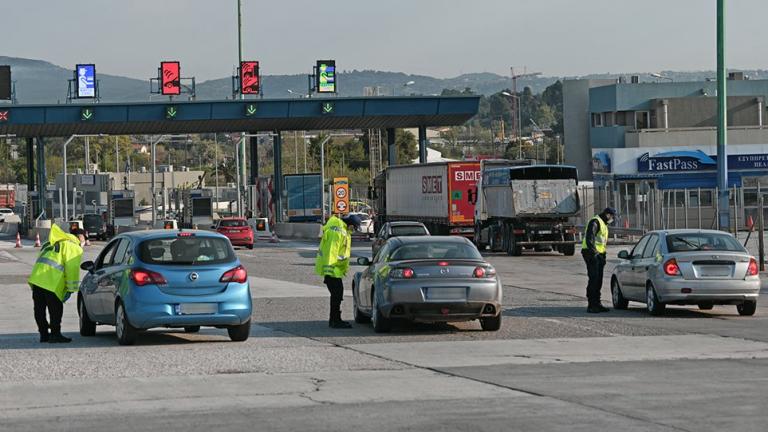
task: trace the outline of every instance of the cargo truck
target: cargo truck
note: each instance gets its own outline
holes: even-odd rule
[[[477,184],[480,177],[480,162],[446,162],[393,166],[383,171],[376,177],[371,195],[376,215],[376,231],[386,222],[401,221],[416,221],[424,224],[433,235],[460,235],[472,238],[474,231],[474,210],[477,197]]]
[[[507,166],[495,161],[482,166],[482,179],[478,184],[478,201],[475,211],[475,226],[474,241],[481,250],[503,251],[513,256],[520,256],[525,248],[540,251],[554,250],[569,256],[574,255],[576,247],[575,240],[576,229],[570,219],[578,214],[580,207],[577,185],[577,168],[570,166],[540,165],[524,166]]]
[[[288,222],[321,222],[322,216],[322,182],[320,173],[284,175],[284,182],[287,195],[286,205],[287,209]]]

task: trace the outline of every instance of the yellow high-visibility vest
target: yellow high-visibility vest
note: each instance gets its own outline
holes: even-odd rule
[[[53,292],[62,302],[67,293],[77,292],[79,288],[80,265],[83,251],[76,236],[66,233],[53,223],[50,233],[48,242],[44,244],[42,249],[33,267],[32,272],[28,280],[29,286],[36,286]]]
[[[323,227],[323,235],[316,258],[315,271],[319,276],[329,276],[337,278],[343,278],[347,273],[350,265],[351,249],[351,235],[348,231],[347,226],[341,219],[334,215],[328,221]]]
[[[589,226],[593,220],[597,220],[600,228],[598,232],[595,235],[595,248],[598,253],[602,254],[606,253],[607,244],[609,232],[608,230],[608,226],[599,215],[593,217],[589,222],[585,228],[585,232],[584,237],[582,241],[582,248],[583,250],[587,249],[587,245],[586,241],[587,231]]]

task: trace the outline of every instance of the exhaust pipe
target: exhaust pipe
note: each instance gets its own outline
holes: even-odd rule
[[[395,305],[392,310],[392,314],[396,315],[400,315],[404,314],[404,309],[402,305]]]
[[[495,305],[488,304],[484,307],[483,312],[485,314],[495,314],[496,310],[494,306]]]

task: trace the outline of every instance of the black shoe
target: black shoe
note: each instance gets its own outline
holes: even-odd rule
[[[347,322],[342,320],[337,320],[339,321],[329,321],[329,327],[335,329],[348,329],[353,328],[351,324]]]
[[[45,343],[49,342],[49,334],[47,333],[41,333],[40,336],[40,341],[41,343]]]
[[[72,342],[72,339],[64,336],[60,334],[54,334],[50,336],[49,343],[68,343]]]
[[[598,305],[594,306],[590,306],[587,308],[587,312],[590,313],[602,313],[609,312],[610,309],[607,308],[601,305]]]

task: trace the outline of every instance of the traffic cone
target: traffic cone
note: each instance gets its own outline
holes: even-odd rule
[[[23,247],[21,243],[21,238],[19,233],[17,232],[15,248],[21,248]]]
[[[629,229],[630,227],[629,220],[625,218],[624,221],[624,227],[625,229]]]
[[[753,218],[750,214],[747,218],[746,223],[746,227],[750,230],[752,230],[754,227],[754,223]]]
[[[34,247],[38,248],[41,247],[41,243],[39,233],[36,233],[36,238],[35,242]]]
[[[279,243],[280,241],[275,232],[273,231],[271,235],[270,242],[271,243]]]

